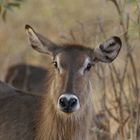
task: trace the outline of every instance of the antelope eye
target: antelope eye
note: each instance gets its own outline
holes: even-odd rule
[[[53,61],[53,65],[54,65],[56,69],[58,66],[56,61]]]
[[[85,70],[88,71],[91,69],[92,65],[93,64],[88,63],[88,64]]]

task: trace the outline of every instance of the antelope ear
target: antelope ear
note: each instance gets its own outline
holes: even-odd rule
[[[26,25],[25,28],[27,34],[30,42],[33,49],[37,50],[39,52],[44,53],[51,54],[59,47],[51,41],[45,37],[34,31],[34,30],[30,25]]]
[[[97,48],[95,48],[94,52],[96,60],[99,61],[103,62],[108,63],[112,62],[118,55],[120,51],[122,44],[122,43],[119,37],[113,36],[115,37],[112,37],[106,41]]]

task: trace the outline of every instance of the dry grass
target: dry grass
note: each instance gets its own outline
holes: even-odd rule
[[[27,23],[32,25],[40,31],[48,36],[53,40],[60,42],[78,42],[92,47],[96,46],[110,36],[117,35],[121,37],[123,41],[123,47],[118,58],[113,63],[108,65],[102,64],[98,64],[94,69],[93,80],[94,96],[93,100],[95,106],[95,110],[98,115],[97,122],[97,127],[93,128],[92,131],[95,135],[94,139],[101,140],[106,138],[108,140],[139,140],[140,132],[140,111],[139,107],[140,81],[140,63],[138,59],[140,51],[139,45],[140,41],[140,3],[138,0],[130,2],[127,0],[76,0],[67,1],[63,0],[40,0],[42,1],[35,0],[25,1],[21,9],[12,14],[8,14],[8,19],[6,23],[0,22],[0,39],[1,43],[0,48],[0,62],[1,68],[0,75],[0,79],[4,79],[4,73],[9,65],[21,62],[30,63],[30,64],[46,66],[46,61],[41,61],[47,58],[46,57],[34,52],[29,48],[24,31],[24,25]]]

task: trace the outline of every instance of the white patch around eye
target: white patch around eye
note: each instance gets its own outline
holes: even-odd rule
[[[57,56],[56,57],[57,66],[61,75],[63,72],[63,70],[60,64],[60,56],[59,55]]]
[[[82,67],[79,69],[79,73],[82,75],[84,75],[84,72],[87,66],[90,62],[90,58],[88,57],[87,57],[84,62]]]

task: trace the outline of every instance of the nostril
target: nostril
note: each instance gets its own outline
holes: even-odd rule
[[[68,103],[67,99],[63,97],[64,98],[60,98],[59,103],[61,107],[65,107],[69,104]]]
[[[70,98],[69,104],[71,108],[75,107],[77,104],[77,99],[73,98],[71,100]]]

